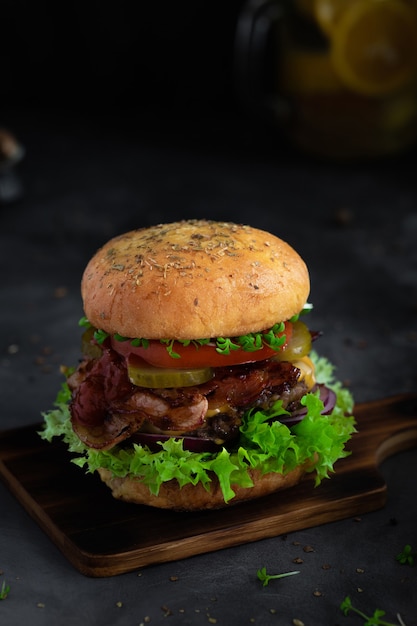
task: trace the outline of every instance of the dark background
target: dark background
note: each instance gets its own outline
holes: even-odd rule
[[[195,117],[203,110],[210,113],[233,109],[233,86],[231,80],[232,53],[236,20],[243,0],[213,1],[200,0],[179,2],[129,2],[125,0],[118,2],[79,2],[64,3],[9,0],[1,3],[2,35],[0,45],[2,68],[0,96],[4,104],[58,107],[74,106],[81,111],[90,108],[98,114],[103,110],[126,109],[133,111],[156,109],[165,116],[176,114]]]
[[[343,163],[313,158],[290,147],[277,130],[248,114],[236,92],[233,56],[235,26],[241,2],[38,2],[11,0],[0,3],[0,125],[12,130],[27,152],[16,170],[24,192],[16,202],[0,205],[0,429],[5,430],[38,423],[41,412],[50,409],[62,380],[59,365],[75,363],[79,357],[80,279],[85,265],[98,246],[123,231],[153,223],[185,218],[211,218],[244,222],[274,232],[292,244],[306,260],[311,274],[311,327],[324,330],[318,348],[336,364],[338,377],[348,385],[359,403],[417,391],[417,196],[415,150],[382,160]],[[0,582],[11,584],[10,596],[0,603],[0,622],[11,626],[44,625],[133,626],[151,618],[151,624],[206,625],[211,616],[219,625],[291,626],[295,617],[308,626],[349,626],[361,623],[357,615],[343,616],[338,606],[346,595],[370,615],[377,607],[386,611],[388,622],[399,612],[408,626],[416,626],[416,567],[401,566],[394,557],[408,542],[417,550],[415,481],[416,449],[398,453],[383,463],[380,470],[388,486],[388,502],[382,510],[288,534],[227,550],[149,568],[115,578],[87,579],[72,567],[2,484],[0,488]],[[302,558],[301,575],[263,589],[256,577],[258,567],[276,573],[294,569],[294,558]]]

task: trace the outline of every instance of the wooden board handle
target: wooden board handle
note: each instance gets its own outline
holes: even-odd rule
[[[373,467],[379,466],[385,459],[403,450],[409,449],[417,445],[417,392],[407,394],[395,395],[385,399],[368,402],[358,405],[354,412],[358,422],[359,435],[352,438],[352,449],[356,457],[364,466]],[[361,424],[366,424],[366,436],[361,436]]]
[[[88,576],[111,576],[152,564],[180,559],[351,517],[375,510],[385,505],[387,488],[378,467],[385,458],[417,445],[417,394],[406,394],[357,405],[354,410],[358,431],[349,442],[350,456],[339,460],[331,477],[315,489],[313,477],[308,477],[294,488],[270,495],[257,502],[249,502],[216,511],[191,514],[183,514],[122,503],[114,500],[96,476],[87,475],[72,464],[60,443],[48,444],[38,436],[39,424],[0,434],[0,476],[12,492],[78,570]]]

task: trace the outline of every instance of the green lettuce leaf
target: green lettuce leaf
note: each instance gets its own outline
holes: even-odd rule
[[[110,450],[93,450],[84,445],[72,430],[68,405],[70,394],[65,382],[56,399],[55,408],[43,414],[45,428],[38,434],[49,442],[55,437],[60,437],[67,445],[70,452],[75,454],[74,463],[92,473],[101,467],[110,470],[115,477],[136,477],[148,486],[151,493],[157,495],[162,484],[171,480],[177,480],[180,487],[189,484],[195,485],[200,482],[208,491],[214,475],[218,478],[226,503],[234,497],[233,485],[247,488],[253,486],[249,470],[256,469],[263,473],[274,472],[286,474],[308,459],[315,459],[308,471],[315,472],[316,486],[332,472],[335,461],[350,454],[345,449],[345,444],[356,430],[353,414],[353,399],[351,393],[334,378],[334,366],[314,352],[311,356],[316,366],[317,382],[325,384],[335,391],[337,399],[336,405],[330,416],[321,415],[323,405],[317,393],[309,393],[302,399],[308,413],[302,421],[290,428],[278,420],[280,415],[287,414],[280,400],[267,411],[253,409],[248,411],[243,418],[238,442],[232,450],[221,449],[218,453],[184,451],[182,439],[170,439],[162,443],[160,451],[152,451],[146,446],[135,444],[128,448],[118,445]]]

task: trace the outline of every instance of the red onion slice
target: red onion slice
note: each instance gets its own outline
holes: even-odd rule
[[[183,449],[193,452],[217,452],[221,449],[221,445],[217,444],[213,440],[205,438],[188,436],[174,436],[173,438],[183,439]],[[171,438],[170,436],[165,434],[145,433],[137,432],[130,438],[136,443],[147,446],[153,451],[157,451],[161,449],[161,443],[163,443]]]
[[[311,341],[313,342],[320,338],[322,336],[323,332],[321,331],[316,331],[310,330]]]
[[[207,438],[188,436],[182,437],[174,437],[183,439],[183,449],[193,452],[219,452],[222,444],[218,444],[212,440]],[[151,451],[157,451],[161,449],[161,444],[171,438],[169,435],[163,434],[137,432],[130,438],[136,443],[147,446]],[[323,384],[318,384],[313,388],[313,392],[319,389],[320,393],[320,398],[323,403],[322,415],[327,415],[331,413],[336,403],[336,393]],[[292,426],[301,421],[306,416],[307,412],[306,407],[302,407],[288,415],[281,416],[279,421],[288,426]]]
[[[321,413],[323,415],[329,415],[332,411],[336,403],[336,396],[335,392],[323,384],[318,384],[313,388],[312,393],[319,389],[320,395],[320,399],[323,403],[323,409]],[[289,415],[280,416],[279,421],[289,426],[294,425],[302,420],[307,414],[307,407],[301,407],[301,408],[293,412]]]

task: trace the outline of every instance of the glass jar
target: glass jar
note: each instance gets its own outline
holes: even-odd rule
[[[370,157],[388,155],[403,151],[414,143],[417,137],[417,0],[250,0],[244,7],[238,23],[236,38],[236,76],[241,98],[256,114],[269,115],[294,144],[305,151],[333,157]]]

